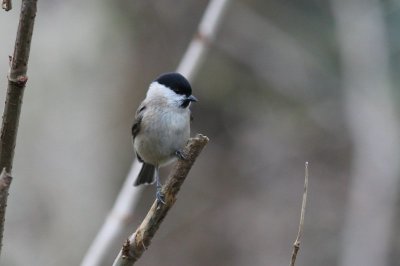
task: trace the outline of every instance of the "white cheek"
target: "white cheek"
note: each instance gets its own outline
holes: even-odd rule
[[[177,94],[173,91],[165,86],[157,82],[153,82],[150,86],[146,96],[147,99],[165,99],[170,106],[179,107],[183,101],[184,100],[186,99],[186,96]]]

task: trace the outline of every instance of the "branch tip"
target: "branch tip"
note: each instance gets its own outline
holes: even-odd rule
[[[300,246],[300,242],[302,235],[304,224],[304,219],[306,206],[308,190],[308,176],[309,178],[308,167],[309,163],[305,161],[305,168],[304,185],[304,189],[302,201],[301,209],[299,226],[297,236],[295,241],[293,245],[293,251],[290,266],[294,266]]]
[[[201,134],[197,134],[193,139],[203,142],[208,142],[209,140],[210,139],[206,136]]]

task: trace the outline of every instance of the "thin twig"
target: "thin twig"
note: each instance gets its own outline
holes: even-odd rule
[[[300,248],[300,241],[302,236],[304,224],[304,218],[306,206],[307,199],[308,185],[308,162],[306,162],[305,165],[305,172],[304,189],[302,201],[301,211],[298,232],[296,239],[293,245],[293,251],[290,266],[294,266],[297,256],[297,254]]]
[[[190,139],[184,150],[186,160],[180,160],[176,163],[169,176],[162,190],[165,196],[165,204],[158,203],[157,200],[155,201],[141,224],[123,245],[122,249],[115,260],[113,266],[124,266],[133,265],[141,256],[148,247],[152,239],[168,212],[175,202],[177,194],[198,155],[207,143],[209,139],[205,136],[199,134],[194,138]]]
[[[3,0],[2,3],[2,8],[6,11],[10,11],[12,8],[12,1],[10,0]]]
[[[0,140],[0,169],[6,169],[1,173],[4,180],[8,179],[6,172],[11,174],[19,120],[22,104],[22,100],[25,86],[28,79],[26,75],[32,36],[37,7],[37,0],[22,0],[21,9],[18,29],[15,43],[13,56],[10,63],[10,69],[8,77],[8,83],[6,101],[4,109]],[[5,213],[8,190],[10,183],[3,189],[7,190],[2,196],[0,207],[0,213],[4,215]],[[0,235],[3,236],[4,224],[4,217],[0,217]],[[2,238],[0,238],[0,251],[1,253]],[[4,0],[3,5],[4,8]]]
[[[0,251],[2,247],[3,232],[4,230],[5,215],[7,203],[8,193],[10,185],[11,185],[12,178],[6,171],[4,167],[3,169],[0,176]]]

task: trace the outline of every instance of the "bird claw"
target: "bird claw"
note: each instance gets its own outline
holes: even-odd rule
[[[156,196],[157,202],[158,203],[166,204],[165,203],[165,197],[164,193],[163,193],[160,191],[162,190],[157,188]]]
[[[187,159],[187,155],[184,154],[183,151],[177,150],[175,153],[175,154],[178,158],[182,160],[187,160],[188,158]]]

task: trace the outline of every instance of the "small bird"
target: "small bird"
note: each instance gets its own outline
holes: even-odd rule
[[[197,98],[192,95],[192,89],[187,79],[179,73],[166,73],[161,75],[151,83],[147,92],[146,97],[140,105],[136,113],[134,122],[132,129],[133,144],[138,160],[143,163],[141,170],[134,184],[136,186],[143,184],[152,184],[156,181],[156,195],[157,201],[165,204],[164,197],[161,191],[162,186],[159,175],[159,168],[173,162],[178,158],[185,159],[185,156],[182,151],[190,136],[190,131],[191,113],[190,109],[191,102],[197,102]]]

